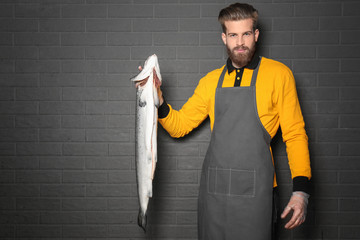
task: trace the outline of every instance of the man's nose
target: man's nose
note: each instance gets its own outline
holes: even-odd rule
[[[237,40],[237,45],[244,45],[244,41],[243,37],[238,37]]]

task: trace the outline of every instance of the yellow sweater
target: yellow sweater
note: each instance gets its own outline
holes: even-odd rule
[[[288,157],[292,178],[299,176],[311,178],[311,172],[308,145],[308,139],[304,127],[305,126],[297,95],[295,81],[291,70],[282,63],[263,57],[262,58],[256,84],[256,97],[258,112],[261,122],[272,138],[274,137],[280,125],[281,127],[283,140],[286,144],[286,149]],[[217,85],[222,68],[214,70],[201,79],[193,94],[178,112],[169,105],[170,110],[168,115],[164,118],[159,118],[159,122],[168,132],[173,137],[181,137],[187,134],[195,128],[209,115],[211,130],[213,129],[214,121],[215,92]],[[250,86],[253,70],[245,67],[240,87]],[[234,71],[229,74],[226,72],[222,87],[233,87],[235,79],[236,72]],[[275,180],[273,185],[277,186]]]

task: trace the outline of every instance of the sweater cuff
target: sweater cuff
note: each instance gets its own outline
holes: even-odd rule
[[[308,194],[310,193],[310,182],[308,178],[303,176],[298,176],[293,178],[293,192],[300,191],[304,192]]]
[[[170,111],[170,109],[164,97],[162,105],[159,106],[158,111],[158,118],[161,118],[159,119],[167,117]]]

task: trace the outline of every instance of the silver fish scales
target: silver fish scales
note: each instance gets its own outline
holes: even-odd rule
[[[145,62],[143,69],[137,76],[131,80],[136,82],[141,81],[143,82],[137,87],[136,108],[136,169],[138,193],[140,208],[138,218],[138,225],[146,231],[147,217],[147,211],[149,200],[153,194],[152,189],[152,185],[157,159],[157,128],[158,114],[159,100],[153,74],[155,72],[160,82],[161,80],[161,76],[157,56],[154,54],[149,57]]]

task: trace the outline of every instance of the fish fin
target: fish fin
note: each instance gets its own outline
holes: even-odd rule
[[[140,208],[139,211],[138,220],[138,224],[144,231],[145,232],[146,232],[147,218],[146,213],[147,212],[143,213]]]

